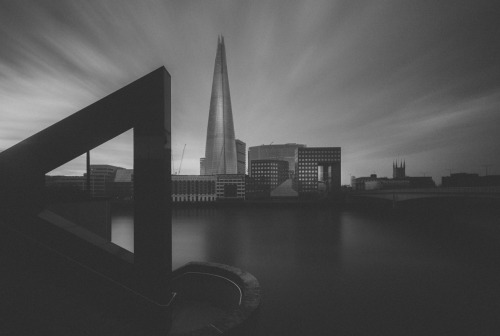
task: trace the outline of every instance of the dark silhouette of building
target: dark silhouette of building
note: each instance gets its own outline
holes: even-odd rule
[[[370,175],[370,177],[360,177],[358,178],[352,177],[351,184],[353,190],[369,190],[392,189],[417,188],[432,188],[436,186],[431,176],[414,177],[406,176],[405,169],[405,161],[399,162],[395,162],[393,162],[393,178],[391,179],[384,177],[379,177],[375,174]]]
[[[219,35],[217,51],[215,62],[209,113],[207,132],[205,156],[202,170],[204,175],[225,174],[235,174],[238,172],[236,143],[230,95],[224,39]]]
[[[299,195],[316,194],[320,192],[330,193],[340,191],[341,179],[341,147],[299,147],[296,150],[295,172],[296,171],[295,181],[296,189],[299,193]]]
[[[495,186],[500,186],[500,175],[492,175],[480,176],[474,173],[455,173],[448,176],[442,177],[442,187],[472,187]]]
[[[393,179],[402,179],[406,177],[405,168],[405,161],[403,161],[398,164],[397,159],[394,163],[393,161]]]

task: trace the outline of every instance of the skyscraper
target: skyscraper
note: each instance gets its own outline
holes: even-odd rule
[[[237,157],[235,136],[230,95],[225,51],[224,38],[219,35],[217,51],[215,62],[208,122],[204,166],[204,174],[208,175],[219,174],[237,174]]]
[[[237,168],[238,174],[246,174],[246,143],[236,138],[237,163]]]

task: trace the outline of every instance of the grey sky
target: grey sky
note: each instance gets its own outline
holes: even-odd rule
[[[177,169],[184,144],[186,148],[182,169],[182,174],[199,174],[199,159],[204,153],[212,75],[219,33],[225,37],[236,137],[253,146],[262,144],[295,142],[315,146],[342,146],[342,183],[349,183],[349,175],[364,176],[373,173],[390,177],[392,162],[397,158],[406,160],[408,174],[413,176],[432,175],[437,183],[448,171],[485,173],[482,165],[489,164],[489,173],[500,174],[499,136],[500,113],[500,14],[494,1],[413,1],[334,1],[328,0],[290,1],[0,1],[0,148],[4,149],[88,105],[162,65],[172,74],[172,119],[174,168]],[[92,162],[131,166],[131,132],[92,153]],[[85,169],[81,158],[63,169],[67,173]]]

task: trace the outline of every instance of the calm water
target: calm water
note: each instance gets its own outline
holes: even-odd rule
[[[427,211],[395,214],[294,207],[242,207],[238,208],[191,208],[175,209],[173,213],[173,264],[175,269],[190,261],[211,261],[232,265],[248,271],[258,278],[263,290],[262,307],[252,334],[260,335],[494,335],[500,331],[500,222],[497,212],[480,210],[455,209],[446,213]],[[113,223],[113,241],[132,250],[133,223],[130,213],[122,210],[115,213]]]

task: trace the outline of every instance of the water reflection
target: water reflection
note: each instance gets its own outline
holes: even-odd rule
[[[249,271],[258,278],[264,291],[264,298],[256,335],[329,335],[333,333],[362,335],[385,334],[424,335],[468,332],[472,334],[488,334],[477,332],[479,326],[500,329],[496,316],[500,313],[500,291],[496,290],[500,279],[500,217],[495,215],[468,215],[436,213],[432,214],[368,214],[319,208],[291,208],[242,207],[238,208],[190,208],[174,209],[172,222],[173,242],[173,266],[177,268],[190,261],[210,261],[233,265]],[[118,213],[113,218],[113,241],[129,249],[133,234],[131,218]]]

